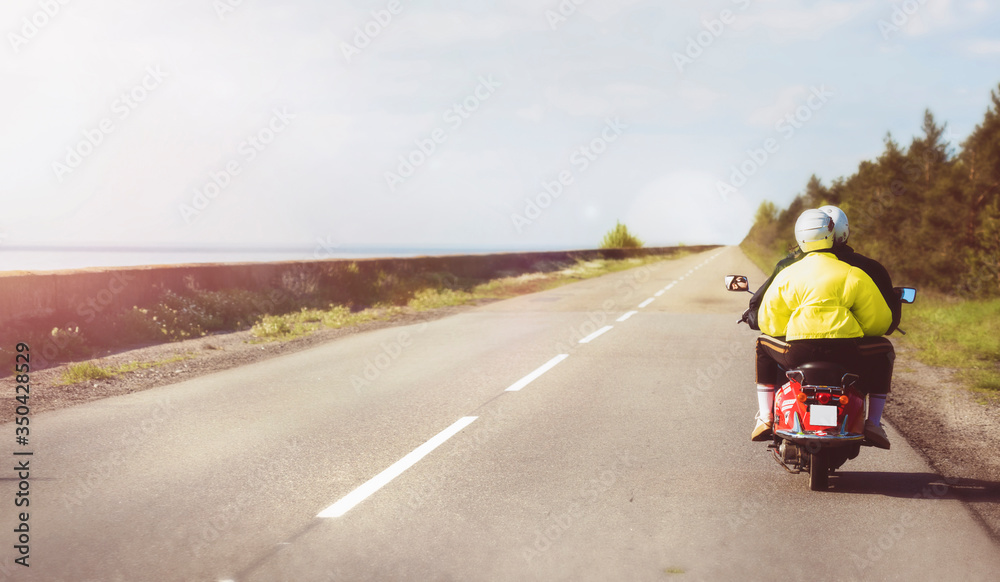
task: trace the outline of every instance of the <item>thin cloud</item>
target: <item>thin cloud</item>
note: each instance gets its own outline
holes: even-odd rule
[[[851,22],[872,9],[873,3],[869,1],[859,2],[839,2],[825,1],[809,6],[797,6],[786,8],[769,8],[762,3],[751,5],[745,13],[741,13],[734,24],[734,28],[748,30],[763,28],[767,30],[772,40],[783,42],[791,42],[805,39],[814,40],[821,38],[831,31]]]
[[[967,43],[966,50],[973,55],[984,56],[990,56],[1000,54],[1000,40],[992,39],[985,39],[981,40],[978,40]]]
[[[790,112],[794,111],[803,101],[809,93],[809,89],[801,84],[782,88],[772,103],[754,110],[747,118],[747,122],[750,126],[772,128],[776,122]]]

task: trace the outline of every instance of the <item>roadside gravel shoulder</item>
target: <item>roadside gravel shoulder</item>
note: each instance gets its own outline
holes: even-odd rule
[[[1000,542],[1000,397],[986,397],[967,390],[957,382],[953,371],[927,366],[915,360],[908,351],[897,346],[897,356],[892,390],[885,414],[886,420],[902,433],[910,444],[922,453],[934,470],[950,484],[947,494],[962,499],[998,542]]]

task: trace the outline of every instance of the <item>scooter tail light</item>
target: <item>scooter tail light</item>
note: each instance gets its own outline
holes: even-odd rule
[[[826,405],[830,402],[831,398],[831,394],[823,392],[817,395],[818,402],[822,405]]]
[[[839,396],[839,400],[840,404],[846,406],[849,402],[849,398],[846,394]]]
[[[805,403],[808,397],[805,393],[801,392],[797,394],[796,399],[800,402]]]

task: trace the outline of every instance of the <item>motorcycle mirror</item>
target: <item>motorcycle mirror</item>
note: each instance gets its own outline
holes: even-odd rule
[[[750,293],[749,288],[749,283],[747,277],[742,275],[729,275],[725,277],[725,283],[727,290],[740,292],[743,291]]]
[[[900,300],[902,303],[911,304],[914,302],[916,294],[916,289],[912,288],[905,288],[897,288],[899,292]]]

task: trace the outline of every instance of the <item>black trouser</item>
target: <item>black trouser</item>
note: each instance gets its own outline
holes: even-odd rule
[[[857,387],[864,394],[887,394],[890,389],[895,353],[891,342],[883,337],[874,337],[843,339],[798,340],[787,342],[780,338],[761,335],[757,341],[756,354],[757,358],[756,377],[758,384],[783,384],[784,378],[779,378],[778,364],[786,370],[814,361],[826,361],[839,364],[860,377]]]

